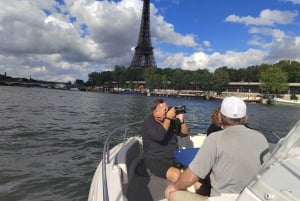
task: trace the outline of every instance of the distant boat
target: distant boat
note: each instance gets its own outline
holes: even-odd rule
[[[262,101],[262,97],[261,97],[255,96],[257,97],[242,97],[242,100],[244,100],[244,102],[251,103],[261,103]]]
[[[240,98],[245,102],[250,103],[260,103],[262,102],[262,98],[257,96],[255,97],[248,97],[250,96],[245,97],[241,96]],[[217,100],[221,101],[225,98],[222,96],[211,96],[210,95],[209,100]]]
[[[275,104],[281,104],[296,105],[300,105],[300,100],[288,100],[280,98],[273,98],[274,105]]]
[[[145,92],[140,91],[128,90],[125,90],[117,92],[118,94],[122,94],[137,95],[147,95],[147,93]]]

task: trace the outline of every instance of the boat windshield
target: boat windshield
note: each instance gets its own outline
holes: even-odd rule
[[[249,195],[256,200],[266,200],[287,201],[300,200],[300,120],[296,124],[284,138],[280,140],[273,151],[272,151],[270,159],[265,163],[259,173],[250,183],[247,187],[242,193],[238,200],[240,201],[249,200]]]
[[[270,158],[265,164],[262,170],[267,169],[276,164],[282,161],[296,157],[300,157],[300,121],[297,122],[297,123],[291,130],[287,135],[287,136],[283,138],[279,141],[274,149]]]

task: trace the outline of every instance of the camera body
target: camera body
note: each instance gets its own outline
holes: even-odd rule
[[[172,106],[168,108],[169,110],[173,107],[174,107],[176,115],[183,113],[186,113],[186,106],[184,105],[180,106]]]

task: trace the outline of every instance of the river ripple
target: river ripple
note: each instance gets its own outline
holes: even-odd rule
[[[10,201],[19,201],[73,200],[83,201],[87,200],[90,183],[95,170],[102,156],[101,152],[105,138],[109,132],[122,125],[141,120],[148,115],[151,101],[156,97],[133,96],[71,91],[65,91],[35,88],[10,87],[0,86],[0,196],[0,200]],[[300,117],[300,108],[288,106],[274,106],[255,104],[248,104],[249,126],[261,130],[271,142],[278,140],[270,133],[274,132],[282,138],[288,132]],[[187,105],[186,120],[193,133],[205,132],[209,122],[209,112],[221,102],[187,99],[166,98],[170,105]]]

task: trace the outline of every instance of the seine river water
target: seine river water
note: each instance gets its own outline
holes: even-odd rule
[[[76,201],[87,201],[89,189],[92,177],[101,158],[103,143],[108,133],[121,125],[141,120],[148,115],[151,101],[156,97],[151,97],[84,92],[55,90],[48,89],[13,87],[0,86],[0,201],[7,201]],[[271,133],[283,137],[300,118],[300,107],[286,106],[276,106],[256,104],[248,104],[249,126],[261,130],[270,141],[276,142],[277,140]],[[191,99],[167,98],[169,105],[187,105],[186,120],[192,132],[205,132],[209,124],[209,116],[211,109],[217,106],[221,102]]]

